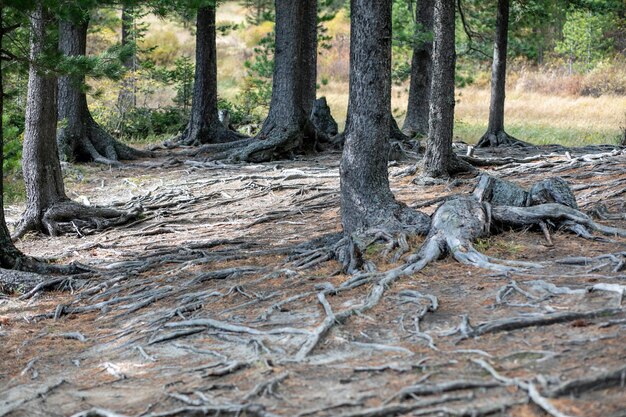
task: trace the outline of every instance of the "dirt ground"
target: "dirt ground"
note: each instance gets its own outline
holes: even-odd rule
[[[298,269],[291,258],[297,244],[340,231],[338,162],[341,154],[332,152],[295,160],[256,165],[228,165],[166,154],[120,167],[83,166],[70,172],[69,196],[87,204],[127,206],[140,203],[145,209],[143,219],[125,227],[94,235],[57,237],[27,236],[18,246],[26,253],[64,263],[78,261],[100,271],[89,279],[66,280],[65,291],[42,292],[29,299],[18,299],[19,294],[0,297],[0,416],[203,416],[535,416],[609,417],[626,416],[626,319],[621,300],[626,283],[626,237],[588,240],[563,231],[554,231],[550,246],[540,230],[508,230],[476,243],[477,249],[492,257],[541,263],[542,268],[502,273],[468,267],[446,257],[414,275],[402,277],[386,288],[382,300],[371,309],[338,322],[331,316],[365,301],[373,284],[342,288],[351,277],[342,274],[336,260],[308,269]],[[524,186],[550,176],[561,176],[572,185],[582,211],[590,211],[603,203],[611,213],[626,213],[626,151],[595,148],[595,156],[581,157],[588,149],[567,153],[555,147],[526,151],[536,159],[483,169]],[[477,181],[472,177],[435,185],[415,185],[412,176],[399,176],[409,163],[390,166],[391,186],[397,198],[430,214],[437,208],[436,197],[470,192]],[[382,271],[397,266],[381,254],[383,245],[374,245],[366,254]],[[543,319],[567,317],[511,329],[494,326],[506,319]],[[620,220],[597,221],[626,229],[626,216]],[[479,158],[507,156],[506,150],[479,154]],[[8,207],[9,220],[16,220],[22,207]],[[424,238],[414,236],[409,242],[414,253]],[[312,351],[301,357],[303,345],[316,342]]]

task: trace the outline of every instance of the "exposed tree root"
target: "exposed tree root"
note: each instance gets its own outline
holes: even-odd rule
[[[466,197],[450,200],[441,205],[433,216],[431,229],[424,243],[416,255],[409,258],[410,265],[404,270],[408,273],[416,272],[422,269],[429,263],[449,253],[458,261],[464,264],[499,271],[511,271],[517,268],[540,267],[540,265],[531,263],[500,260],[490,258],[480,253],[473,247],[472,242],[489,234],[490,226],[490,215],[488,209],[476,199]]]
[[[29,231],[39,231],[52,236],[75,233],[81,236],[104,230],[113,227],[125,224],[137,218],[143,210],[138,206],[130,211],[124,212],[109,208],[86,206],[69,200],[65,200],[51,206],[41,215],[27,211],[19,223],[13,238],[15,240],[21,238]]]
[[[498,132],[489,132],[485,133],[477,143],[476,147],[480,148],[489,147],[507,146],[524,147],[533,147],[533,145],[515,138],[503,130]]]
[[[221,123],[216,123],[215,126],[203,128],[192,128],[188,125],[185,129],[182,134],[172,139],[165,141],[163,146],[169,149],[172,149],[181,146],[200,146],[208,144],[226,144],[249,138],[245,135],[223,126]]]
[[[153,155],[151,153],[133,148],[122,143],[108,133],[96,122],[90,116],[85,131],[85,136],[81,137],[67,137],[68,134],[62,128],[57,139],[59,146],[59,152],[66,160],[91,161],[98,163],[110,165],[119,165],[121,160],[133,160]]]
[[[621,367],[621,368],[610,371],[573,380],[568,381],[548,391],[547,393],[549,397],[556,397],[566,395],[579,395],[584,392],[612,387],[619,386],[623,388],[626,380],[626,366]]]

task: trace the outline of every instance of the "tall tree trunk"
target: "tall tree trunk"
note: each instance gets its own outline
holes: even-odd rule
[[[54,75],[38,70],[35,63],[31,63],[29,71],[22,164],[27,196],[27,207],[21,223],[30,223],[32,229],[43,230],[42,220],[45,213],[49,208],[60,202],[67,200],[65,192],[60,163],[58,157],[59,153],[55,136],[57,120],[57,80]],[[46,27],[50,28],[55,22],[48,11],[40,3],[31,16],[30,54],[30,62],[35,62],[44,51],[47,38]]]
[[[61,159],[68,161],[92,161],[108,164],[117,164],[119,159],[134,159],[146,155],[145,153],[131,148],[119,142],[105,131],[94,121],[88,108],[86,95],[82,88],[85,81],[85,76],[61,76],[58,82],[58,119],[61,123],[57,138]],[[71,57],[85,56],[87,36],[88,22],[75,23],[68,21],[61,21],[59,25],[59,49],[65,55]]]
[[[452,145],[454,120],[455,90],[455,4],[455,0],[435,0],[434,11],[434,30],[433,69],[431,89],[429,120],[429,134],[423,164],[423,175],[434,178],[446,178],[462,171],[471,170],[468,165],[457,158],[453,151]]]
[[[70,201],[65,192],[56,137],[57,111],[57,80],[53,72],[37,66],[37,61],[50,40],[48,30],[57,23],[40,3],[31,16],[30,61],[22,164],[27,197],[27,206],[16,232],[16,238],[23,236],[27,231],[38,231],[52,235],[74,232],[81,234],[125,223],[137,217],[138,211],[125,213],[110,209],[84,206]]]
[[[509,15],[510,0],[498,0],[497,16],[496,21],[496,33],[494,45],[492,68],[491,91],[489,118],[487,131],[481,138],[477,144],[477,147],[483,147],[507,145],[517,145],[522,146],[527,144],[510,136],[505,132],[504,125],[504,118],[506,71]]]
[[[417,26],[416,33],[423,40],[415,43],[412,57],[411,72],[407,113],[402,130],[409,136],[427,136],[429,128],[430,94],[432,74],[432,46],[433,14],[434,0],[418,0],[416,10],[416,22]]]
[[[317,1],[299,0],[275,0],[276,12],[274,70],[272,84],[272,94],[269,113],[255,141],[233,154],[230,159],[248,161],[265,161],[291,155],[296,152],[309,151],[315,148],[318,135],[305,110],[312,108],[315,91],[315,71],[311,68],[314,64],[311,49],[318,44],[312,37],[313,4]]]
[[[317,83],[317,53],[318,49],[317,16],[317,0],[305,1],[304,7],[303,30],[301,65],[303,82],[302,106],[307,117],[310,117],[316,97]]]
[[[22,256],[13,243],[8,229],[6,223],[4,212],[3,187],[4,177],[4,172],[0,178],[0,268],[14,269],[18,259]],[[2,66],[0,62],[0,170],[3,166],[4,156],[3,150],[4,144],[2,115],[4,110],[4,98],[3,77]],[[3,8],[0,4],[0,49],[2,49],[2,42],[4,33]]]
[[[127,76],[123,82],[122,88],[118,97],[118,109],[123,118],[131,109],[136,107],[136,88],[135,75],[137,55],[136,54],[136,45],[134,45],[132,54],[125,59],[124,64],[130,76]],[[134,16],[132,6],[122,5],[121,21],[122,25],[121,32],[121,46],[127,46],[136,41],[134,30]]]
[[[217,58],[215,16],[215,6],[207,6],[199,8],[197,13],[196,50],[196,60],[192,106],[190,121],[183,135],[174,141],[189,145],[226,142],[242,138],[242,136],[226,128],[219,120],[217,104]]]
[[[388,161],[389,137],[391,119],[391,0],[351,0],[351,21],[349,106],[344,148],[340,167],[341,189],[341,215],[344,232],[350,234],[374,227],[379,227],[396,231],[402,230],[407,222],[416,228],[424,226],[424,218],[416,212],[412,212],[402,204],[396,202],[389,186],[387,165]]]

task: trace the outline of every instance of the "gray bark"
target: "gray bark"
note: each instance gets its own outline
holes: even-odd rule
[[[498,6],[496,24],[496,38],[494,44],[494,53],[492,65],[491,96],[488,131],[492,133],[496,133],[504,129],[504,112],[507,56],[508,31],[509,11],[509,0],[498,0]]]
[[[391,112],[391,0],[351,0],[350,77],[348,115],[343,153],[340,167],[341,189],[341,213],[344,232],[348,234],[375,227],[393,230],[412,228],[414,232],[423,232],[428,229],[428,218],[417,212],[411,211],[395,200],[389,186],[387,165],[389,145],[389,131]]]
[[[47,209],[59,203],[67,200],[64,187],[57,144],[55,135],[57,120],[57,80],[53,75],[44,71],[39,71],[32,62],[29,71],[22,164],[27,197],[27,207],[22,219],[22,224],[28,224],[30,229],[43,229],[42,219]],[[44,50],[46,39],[46,27],[50,27],[55,23],[48,11],[39,4],[31,16],[30,55],[31,62],[35,61]]]
[[[61,124],[58,132],[57,139],[61,159],[68,161],[92,161],[108,164],[117,164],[119,159],[135,159],[146,155],[145,153],[131,148],[119,142],[105,131],[94,121],[88,108],[86,95],[82,89],[85,80],[83,76],[61,76],[58,82],[58,119]],[[85,56],[88,22],[82,22],[76,23],[62,20],[59,24],[59,49],[65,56]]]
[[[422,39],[426,35],[431,34],[431,39],[416,43],[413,51],[407,113],[402,130],[409,136],[427,136],[429,128],[430,94],[432,74],[432,50],[433,44],[432,40],[433,22],[434,0],[418,0],[416,10],[416,17],[417,31],[421,32]]]
[[[275,52],[271,102],[268,116],[255,140],[244,148],[233,153],[230,159],[245,161],[266,161],[282,157],[290,157],[293,153],[315,150],[318,133],[311,122],[305,108],[311,109],[313,104],[315,71],[311,67],[313,63],[311,48],[316,45],[311,36],[312,6],[308,0],[276,0]]]
[[[527,144],[512,137],[505,132],[504,127],[504,117],[506,73],[508,34],[509,16],[510,0],[498,0],[497,16],[496,21],[496,33],[494,45],[492,68],[491,91],[489,118],[487,131],[481,138],[477,144],[477,147],[512,145],[525,146]]]
[[[136,88],[134,76],[124,80],[122,89],[118,97],[118,108],[121,114],[124,115],[131,109],[136,107]],[[122,23],[121,34],[121,45],[126,46],[131,43],[135,42],[133,31],[134,18],[132,9],[128,6],[123,5],[122,10],[121,19]],[[136,51],[134,51],[123,63],[127,70],[133,72],[136,70]]]
[[[423,164],[423,174],[428,177],[439,178],[446,178],[460,172],[471,170],[468,164],[464,163],[455,156],[452,147],[454,119],[455,94],[455,63],[456,59],[455,48],[455,0],[435,0],[433,24],[434,31],[433,60],[433,69],[430,101],[429,124],[429,132]]]
[[[15,238],[19,238],[29,231],[38,231],[52,235],[64,233],[100,230],[116,225],[122,224],[136,218],[138,211],[126,213],[110,209],[84,206],[70,201],[65,193],[56,138],[57,110],[57,80],[53,73],[43,68],[37,67],[37,60],[44,50],[49,39],[46,28],[50,28],[57,23],[50,15],[49,11],[39,4],[31,16],[30,61],[23,150],[23,159],[22,164],[27,197],[27,207],[17,228]]]
[[[193,98],[190,121],[183,135],[176,140],[188,145],[229,142],[244,137],[228,129],[219,120],[217,104],[217,50],[216,43],[215,6],[206,6],[199,9],[197,14],[196,49],[196,61],[194,83]]]
[[[310,115],[312,111],[316,97],[317,83],[317,53],[318,49],[317,28],[317,0],[309,0],[304,2],[304,6],[302,50],[302,65],[301,63],[303,83],[302,105],[305,115]]]
[[[7,226],[4,214],[3,191],[3,174],[0,178],[0,268],[6,268],[10,269],[14,267],[17,260],[21,255],[13,243]],[[3,78],[2,67],[0,64],[0,115],[3,114],[4,106],[4,97]],[[3,167],[4,156],[3,149],[4,143],[2,117],[0,117],[0,167]],[[2,19],[3,13],[2,6],[0,6],[0,49],[2,49],[3,34],[2,29],[4,27]]]

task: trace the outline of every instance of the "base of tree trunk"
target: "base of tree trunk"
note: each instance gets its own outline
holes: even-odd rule
[[[119,161],[126,160],[133,160],[151,156],[150,152],[142,151],[131,147],[120,142],[108,133],[97,123],[91,119],[87,128],[86,136],[78,138],[65,138],[62,131],[57,140],[59,144],[60,152],[66,160],[84,162],[93,162],[110,165],[119,165]],[[74,142],[74,146],[70,145]]]
[[[452,154],[445,167],[442,169],[430,167],[426,164],[426,159],[423,159],[421,163],[421,176],[415,178],[415,182],[423,181],[425,179],[431,181],[434,179],[446,180],[461,174],[472,174],[477,172],[477,170],[474,166],[457,155],[453,153]]]
[[[228,129],[220,123],[215,126],[201,127],[203,126],[190,128],[189,124],[182,134],[172,139],[165,142],[164,145],[167,148],[174,148],[178,146],[198,146],[208,144],[215,144],[235,142],[244,139],[248,138],[247,136],[232,130]]]
[[[297,154],[311,153],[323,149],[321,143],[329,143],[329,137],[315,129],[312,123],[307,120],[303,126],[296,124],[286,126],[265,122],[263,130],[254,138],[247,138],[227,143],[203,145],[192,155],[209,154],[212,160],[227,160],[233,162],[267,162],[278,159],[291,159]]]
[[[431,221],[422,213],[412,210],[414,218],[422,216],[424,228],[412,234],[428,234],[426,239],[416,254],[408,257],[404,265],[393,269],[394,273],[411,274],[421,270],[429,264],[449,254],[459,263],[502,272],[543,267],[537,263],[498,259],[484,255],[474,248],[473,243],[478,239],[499,231],[520,228],[536,227],[542,231],[550,245],[550,228],[568,230],[583,237],[591,236],[590,230],[609,236],[626,237],[626,230],[596,223],[586,214],[578,210],[572,190],[565,181],[558,177],[547,179],[535,184],[527,191],[513,183],[482,174],[473,194],[445,201],[434,213]],[[363,255],[373,243],[385,243],[384,256],[397,248],[391,260],[395,262],[409,250],[405,237],[411,234],[410,228],[397,228],[381,222],[380,226],[364,232],[345,236],[333,245],[315,250],[304,251],[296,262],[297,267],[310,267],[330,259],[337,259],[342,265],[344,271],[353,274],[361,271],[370,272],[375,271],[375,265],[363,260]]]
[[[506,146],[527,147],[532,147],[533,145],[518,139],[510,135],[503,130],[496,132],[486,132],[481,138],[476,145],[477,148],[492,147]]]
[[[14,293],[18,292],[26,295],[34,289],[41,290],[57,288],[66,280],[68,275],[76,275],[88,272],[90,270],[79,264],[62,265],[50,264],[44,261],[17,252],[10,254],[10,262],[4,262],[0,267],[0,293]],[[55,275],[58,277],[51,279],[49,275]]]
[[[90,207],[68,200],[51,205],[42,215],[27,210],[19,223],[13,238],[15,240],[20,238],[30,231],[39,232],[52,236],[76,233],[81,236],[90,234],[113,227],[125,224],[138,218],[142,210],[138,208],[126,212],[104,207]]]

